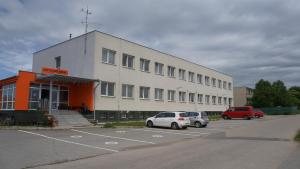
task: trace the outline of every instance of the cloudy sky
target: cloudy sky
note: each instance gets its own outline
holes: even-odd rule
[[[261,78],[272,81],[282,79],[288,86],[300,85],[300,0],[125,0],[19,0],[0,0],[0,79],[15,74],[18,69],[31,70],[32,58],[32,53],[54,44],[68,39],[69,33],[78,36],[84,32],[84,27],[81,23],[84,15],[79,11],[88,4],[91,11],[89,31],[96,29],[108,33],[172,54],[234,76],[234,86],[247,86],[252,87]]]

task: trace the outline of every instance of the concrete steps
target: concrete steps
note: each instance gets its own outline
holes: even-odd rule
[[[91,125],[91,124],[86,118],[82,116],[79,112],[70,110],[56,110],[51,112],[54,117],[58,120],[58,127],[82,127]]]

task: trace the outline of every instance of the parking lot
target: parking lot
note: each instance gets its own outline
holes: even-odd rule
[[[155,146],[161,146],[195,138],[204,138],[216,134],[225,132],[234,128],[245,127],[249,125],[254,125],[258,123],[262,123],[267,120],[271,120],[269,116],[263,119],[247,120],[223,120],[210,122],[207,128],[198,128],[190,127],[185,130],[175,130],[160,128],[122,128],[108,129],[95,127],[91,128],[84,128],[57,130],[0,130],[0,160],[1,168],[20,168],[41,166],[47,164],[59,163],[112,153],[134,149]]]

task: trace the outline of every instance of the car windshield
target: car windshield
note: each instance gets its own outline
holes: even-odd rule
[[[179,116],[182,117],[187,117],[187,114],[185,113],[180,113]]]

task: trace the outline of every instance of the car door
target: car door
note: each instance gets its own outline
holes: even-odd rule
[[[196,124],[195,123],[198,119],[197,120],[199,113],[195,112],[190,112],[191,116],[189,116],[190,124],[192,125]]]
[[[153,121],[154,126],[164,126],[164,122],[166,113],[160,113],[156,115]]]
[[[171,123],[175,121],[175,115],[176,117],[175,113],[171,112],[167,112],[169,113],[166,113],[166,117],[164,121],[164,126],[167,127],[171,127]]]

